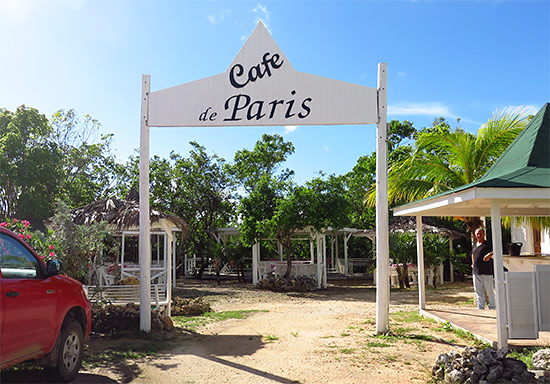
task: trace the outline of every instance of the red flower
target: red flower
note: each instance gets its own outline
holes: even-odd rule
[[[54,253],[52,252],[50,252],[49,255],[50,257],[54,257]]]
[[[48,245],[49,250],[53,250],[54,248],[54,246],[50,245]]]
[[[25,236],[23,234],[19,233],[18,236],[22,239],[24,239]]]
[[[31,235],[29,234],[26,235],[27,239],[31,239]]]

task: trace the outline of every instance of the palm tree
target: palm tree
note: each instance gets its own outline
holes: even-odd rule
[[[525,127],[530,119],[525,107],[518,107],[496,111],[488,122],[480,127],[477,136],[458,128],[449,131],[448,126],[437,125],[432,129],[421,131],[416,138],[415,147],[413,154],[390,167],[388,175],[388,198],[391,205],[403,204],[433,196],[446,192],[479,179],[491,166],[500,155]],[[366,201],[368,205],[374,205],[375,199],[375,190],[373,185],[368,193]],[[477,228],[480,224],[479,219],[466,221],[469,226]]]

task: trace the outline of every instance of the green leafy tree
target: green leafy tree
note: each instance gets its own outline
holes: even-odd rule
[[[244,189],[247,193],[253,191],[262,180],[265,175],[275,178],[277,181],[284,182],[290,180],[294,173],[294,171],[287,169],[279,170],[281,164],[285,162],[289,155],[293,154],[295,149],[291,142],[285,142],[281,136],[276,134],[272,135],[264,134],[261,139],[256,142],[255,147],[252,151],[245,149],[236,152],[234,159],[234,163],[229,167],[229,170],[236,180]]]
[[[117,171],[120,166],[111,151],[112,134],[102,135],[98,137],[101,124],[89,115],[80,118],[72,108],[68,110],[59,110],[51,118],[52,131],[50,138],[55,144],[61,154],[61,166],[63,177],[60,187],[61,191],[59,198],[70,203],[72,208],[88,204],[98,199],[111,195],[117,182]]]
[[[192,148],[188,158],[172,152],[169,159],[165,159],[155,156],[150,160],[150,203],[154,208],[173,213],[183,218],[187,225],[187,236],[182,245],[185,252],[196,255],[201,261],[201,268],[197,274],[201,278],[209,258],[217,259],[218,252],[214,240],[211,235],[214,229],[226,226],[234,219],[235,211],[235,206],[232,188],[232,180],[227,170],[225,160],[215,155],[209,155],[204,147],[195,142],[190,142]],[[138,189],[139,181],[139,157],[132,157],[122,171],[119,178],[124,181],[124,187],[119,190],[123,195],[131,188]]]
[[[37,229],[42,226],[41,220],[49,216],[53,211],[53,199],[59,191],[59,186],[63,175],[61,167],[62,155],[57,146],[50,139],[52,129],[46,117],[35,109],[22,105],[14,113],[4,109],[0,109],[0,217],[26,217]]]
[[[215,155],[209,156],[204,148],[195,142],[191,142],[192,149],[189,158],[184,158],[173,154],[171,157],[174,162],[173,178],[171,182],[174,192],[174,196],[170,206],[170,210],[184,218],[188,226],[188,235],[189,249],[195,252],[201,259],[202,266],[198,276],[201,277],[206,265],[205,258],[210,254],[209,250],[213,247],[212,231],[217,228],[227,226],[234,216],[235,208],[233,200],[231,179],[225,168],[225,160]]]

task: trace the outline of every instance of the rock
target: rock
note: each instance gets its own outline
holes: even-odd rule
[[[482,364],[476,364],[475,366],[474,364],[473,372],[480,377],[484,374],[488,373],[488,370],[486,366]]]
[[[444,364],[445,364],[449,361],[449,357],[447,354],[443,353],[437,357],[435,364],[438,366]]]
[[[464,372],[460,371],[462,370],[453,369],[453,370],[445,375],[445,382],[449,383],[450,384],[461,384],[465,382],[467,378],[467,377]]]
[[[273,277],[269,277],[265,279],[260,280],[256,286],[260,289],[265,289],[277,292],[303,292],[312,291],[317,289],[317,283],[316,279],[306,276],[299,276],[297,277],[292,277],[288,278],[280,277],[277,278]]]
[[[501,384],[524,383],[537,383],[536,376],[527,370],[526,364],[519,360],[505,357],[507,352],[506,350],[496,351],[490,347],[479,352],[473,348],[465,348],[461,354],[453,350],[446,354],[439,355],[431,372],[441,381],[442,370],[444,373],[443,383],[454,383],[488,384],[495,383]],[[547,384],[541,378],[538,383],[542,383]]]
[[[210,311],[211,311],[210,305],[207,301],[200,297],[192,299],[188,299],[179,297],[174,297],[172,301],[172,305],[171,314],[174,316],[198,316]]]
[[[487,381],[491,383],[493,383],[497,381],[501,376],[504,370],[502,365],[497,364],[491,367],[487,375]]]
[[[486,365],[484,366],[489,366],[495,363],[496,359],[492,352],[494,352],[491,348],[487,348],[478,353],[477,358],[480,363]]]
[[[533,354],[532,359],[533,366],[537,369],[546,370],[550,370],[550,349],[541,349]]]

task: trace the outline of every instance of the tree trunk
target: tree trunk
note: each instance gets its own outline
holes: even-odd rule
[[[396,264],[396,269],[398,277],[399,285],[400,289],[404,289],[405,287],[410,288],[410,286],[408,274],[408,265],[406,264],[400,265],[402,264],[398,264],[397,266]]]

